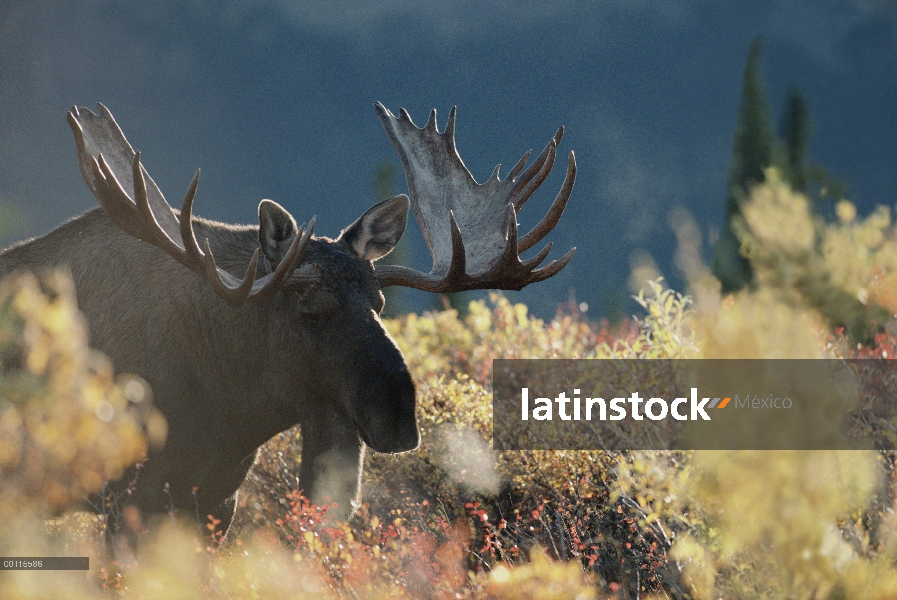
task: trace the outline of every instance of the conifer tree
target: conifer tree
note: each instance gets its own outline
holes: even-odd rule
[[[762,41],[758,36],[751,45],[744,72],[741,97],[733,145],[732,158],[729,169],[725,207],[725,222],[720,239],[715,246],[713,269],[715,276],[721,281],[723,293],[735,292],[749,284],[753,281],[753,270],[749,262],[740,252],[740,242],[733,226],[733,220],[741,219],[740,203],[746,196],[751,186],[764,182],[764,170],[772,164],[775,144],[775,139],[761,70],[762,50]]]
[[[795,191],[806,193],[808,180],[806,157],[806,153],[810,135],[810,124],[807,106],[802,94],[797,88],[792,88],[789,93],[781,123],[780,136],[784,142],[785,160],[783,171],[786,180]]]
[[[791,88],[782,115],[779,133],[783,146],[781,170],[785,179],[794,190],[808,195],[815,204],[824,199],[837,201],[845,197],[848,186],[844,180],[831,174],[827,169],[808,160],[807,151],[812,130],[812,126],[807,105],[800,91],[796,88]]]

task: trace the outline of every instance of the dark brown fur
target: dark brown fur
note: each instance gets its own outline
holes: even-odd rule
[[[146,519],[172,510],[221,518],[226,531],[234,514],[236,492],[253,464],[259,446],[278,433],[300,423],[303,441],[300,485],[313,501],[336,500],[346,515],[357,498],[365,444],[381,452],[412,450],[420,442],[415,417],[415,389],[404,359],[378,318],[384,301],[359,234],[362,222],[376,207],[345,231],[341,239],[312,238],[303,261],[320,267],[321,283],[309,284],[292,279],[270,299],[233,308],[216,295],[208,283],[158,249],[119,230],[98,207],[66,223],[45,236],[18,244],[0,254],[0,276],[15,270],[62,267],[72,271],[80,306],[89,324],[91,345],[108,354],[118,371],[138,374],[150,384],[155,403],[168,420],[169,432],[164,447],[151,453],[141,469],[134,494],[119,499],[140,509]],[[259,226],[228,226],[196,218],[194,227],[198,239],[208,238],[219,267],[242,278],[252,253],[260,244]],[[262,229],[270,241],[261,245],[269,261],[260,261],[260,277],[276,265],[296,227],[289,215],[277,205],[272,218],[262,220]],[[109,488],[122,494],[123,482]]]

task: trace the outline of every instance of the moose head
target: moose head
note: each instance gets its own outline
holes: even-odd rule
[[[399,195],[372,207],[334,239],[313,236],[315,218],[300,226],[281,206],[267,199],[260,202],[258,226],[231,226],[192,216],[200,171],[191,181],[179,211],[170,207],[107,109],[98,104],[98,114],[74,107],[67,116],[75,136],[81,173],[101,205],[40,238],[8,249],[0,257],[0,269],[65,265],[71,270],[94,345],[110,356],[118,369],[136,373],[148,381],[170,428],[166,443],[118,484],[119,498],[150,516],[178,509],[190,514],[213,515],[228,526],[234,514],[236,494],[264,441],[298,423],[303,437],[299,487],[315,502],[335,501],[345,515],[357,501],[365,446],[384,453],[413,450],[420,442],[415,413],[415,386],[402,355],[380,321],[384,286],[403,286],[444,293],[476,289],[519,289],[557,274],[570,260],[574,250],[541,268],[552,244],[524,261],[518,256],[542,240],[557,224],[573,189],[576,166],[570,151],[565,180],[546,216],[528,233],[518,238],[516,214],[553,169],[562,127],[527,169],[528,151],[503,179],[497,167],[485,184],[476,183],[456,152],[454,137],[456,110],[452,109],[444,133],[437,130],[435,109],[424,128],[417,128],[403,109],[397,117],[379,103],[374,107],[403,164],[409,195]],[[409,205],[421,227],[434,264],[429,273],[373,262],[390,252],[405,230]]]

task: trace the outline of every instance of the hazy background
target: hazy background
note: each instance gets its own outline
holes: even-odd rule
[[[781,112],[789,87],[798,86],[808,102],[813,126],[809,157],[849,184],[847,195],[865,211],[897,201],[897,7],[895,0],[773,0],[737,3],[690,0],[571,2],[549,7],[544,2],[319,1],[140,2],[0,0],[0,204],[4,243],[39,234],[96,204],[79,173],[65,113],[71,105],[107,104],[171,204],[178,205],[196,167],[204,171],[194,211],[201,216],[232,222],[255,222],[258,200],[270,197],[287,207],[301,223],[318,214],[317,234],[334,236],[375,200],[375,173],[386,162],[397,168],[396,192],[406,191],[398,161],[371,106],[379,100],[394,112],[404,106],[419,126],[435,106],[441,130],[451,106],[458,105],[457,146],[466,165],[480,182],[501,162],[504,174],[527,149],[541,150],[560,124],[567,128],[560,152],[575,150],[580,172],[565,216],[550,237],[556,259],[574,244],[579,250],[570,265],[555,278],[509,296],[527,303],[540,316],[550,316],[573,289],[593,317],[633,310],[626,302],[631,253],[646,249],[673,283],[682,286],[671,260],[675,240],[666,219],[671,208],[683,206],[695,216],[705,237],[705,256],[722,226],[726,179],[745,58],[752,39],[761,34],[766,45],[764,68],[774,118]],[[563,159],[520,216],[523,232],[540,219],[562,182]],[[410,226],[409,264],[426,271],[431,263],[416,224]],[[406,308],[419,310],[435,304],[427,294],[409,293],[400,300]]]

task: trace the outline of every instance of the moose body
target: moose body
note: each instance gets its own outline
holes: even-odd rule
[[[515,214],[550,173],[562,129],[524,172],[528,151],[503,180],[496,170],[485,184],[476,183],[461,161],[454,146],[454,108],[444,133],[437,132],[435,110],[424,128],[417,128],[403,109],[398,118],[377,103],[376,110],[403,164],[411,198],[400,194],[369,209],[334,240],[312,236],[314,219],[299,228],[291,215],[272,200],[259,203],[259,226],[236,226],[200,219],[191,214],[199,173],[189,187],[180,211],[169,206],[106,108],[98,104],[99,114],[73,108],[69,115],[83,177],[101,205],[64,224],[43,237],[18,244],[0,253],[0,273],[56,267],[68,268],[74,279],[79,306],[87,319],[92,345],[107,354],[119,371],[136,373],[149,383],[155,404],[169,422],[167,440],[111,488],[113,496],[149,517],[174,510],[221,519],[225,532],[233,518],[237,491],[252,466],[259,447],[276,434],[299,423],[303,440],[299,485],[313,502],[334,501],[345,516],[357,502],[365,446],[381,452],[402,452],[416,448],[420,441],[415,412],[415,386],[403,357],[378,318],[384,302],[381,287],[399,285],[435,292],[493,288],[517,289],[552,276],[565,266],[574,252],[541,268],[552,244],[527,261],[518,255],[541,240],[558,223],[575,181],[575,162],[571,151],[564,183],[544,220],[518,241]],[[394,248],[405,228],[410,205],[435,262],[429,275],[399,266],[372,264]],[[108,512],[108,499],[95,507]]]
[[[303,282],[285,285],[281,293],[265,302],[229,307],[204,281],[153,246],[125,233],[98,207],[68,222],[46,236],[8,249],[0,257],[0,273],[39,267],[62,267],[72,271],[80,307],[89,325],[91,344],[112,358],[117,370],[138,374],[149,383],[156,405],[170,426],[165,446],[144,462],[131,502],[149,516],[174,509],[221,518],[226,527],[233,515],[235,493],[253,463],[257,449],[271,437],[301,422],[303,439],[302,480],[306,495],[321,503],[329,497],[344,514],[356,497],[364,443],[386,453],[413,449],[418,444],[413,383],[402,356],[376,316],[384,304],[369,261],[361,260],[347,243],[310,239],[305,258],[317,264],[325,277],[310,290]],[[196,235],[209,239],[219,267],[243,272],[259,242],[259,227],[234,227],[194,218]]]

